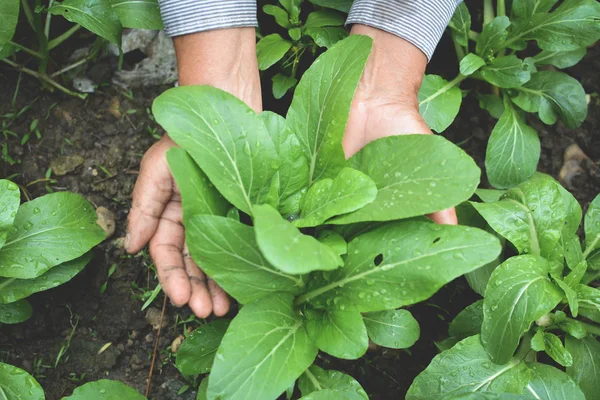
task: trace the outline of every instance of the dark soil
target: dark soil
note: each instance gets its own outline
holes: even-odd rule
[[[166,88],[160,87],[129,92],[104,84],[85,101],[40,91],[39,83],[24,76],[16,101],[17,109],[31,104],[31,108],[9,127],[20,137],[7,139],[9,155],[17,162],[13,165],[0,160],[0,177],[8,177],[24,187],[32,197],[46,194],[45,175],[52,161],[66,155],[81,155],[85,161],[73,171],[55,180],[52,190],[67,190],[80,193],[97,206],[104,206],[115,213],[117,230],[114,236],[96,249],[94,260],[80,275],[62,287],[35,295],[31,298],[35,311],[32,319],[17,326],[0,326],[0,360],[25,369],[34,374],[44,388],[48,400],[55,400],[71,393],[75,387],[85,382],[104,378],[120,380],[144,393],[157,334],[142,309],[141,293],[154,289],[157,283],[150,259],[145,253],[130,258],[115,245],[115,239],[123,235],[132,192],[142,155],[156,140],[150,132],[162,133],[146,111],[155,97]],[[445,339],[448,323],[462,308],[477,299],[463,280],[458,280],[443,289],[430,300],[410,309],[421,324],[421,339],[408,351],[377,349],[358,361],[342,362],[321,354],[319,362],[325,367],[341,369],[356,377],[373,399],[402,399],[411,382],[437,352],[432,341]],[[596,74],[600,65],[599,48],[595,46],[581,64],[567,72],[580,79],[591,98],[588,119],[579,129],[569,130],[560,124],[547,127],[531,116],[530,122],[539,132],[542,142],[542,155],[539,170],[557,177],[562,166],[565,149],[572,144],[578,144],[591,160],[583,163],[581,173],[570,181],[569,188],[584,207],[600,192],[600,179],[596,168],[600,157],[600,105],[598,95],[600,84]],[[189,309],[177,309],[167,304],[150,395],[152,399],[196,399],[192,388],[181,395],[176,394],[186,383],[173,366],[174,356],[170,351],[171,343],[189,327],[194,327],[202,322],[190,317]],[[475,158],[482,168],[486,144],[494,122],[471,97],[467,97],[459,117],[444,135],[460,145]],[[0,69],[0,116],[11,111],[11,98],[16,86],[17,74],[12,70]],[[453,73],[445,68],[451,55],[441,50],[430,65],[430,71],[451,78]],[[18,144],[34,119],[39,119],[40,140],[34,137],[24,146]],[[159,315],[163,302],[161,293],[150,308],[153,316]],[[91,67],[105,77],[111,63],[104,62]],[[107,281],[109,266],[117,264],[116,271],[108,280],[107,291],[102,295],[101,286]],[[271,107],[268,100],[265,108],[282,110],[281,104]],[[56,360],[62,348],[67,348],[61,358]],[[453,48],[442,42],[441,48]]]

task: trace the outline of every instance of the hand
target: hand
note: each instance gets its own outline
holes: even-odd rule
[[[433,134],[419,113],[418,100],[418,91],[424,74],[427,61],[426,56],[412,44],[392,34],[363,25],[354,25],[351,33],[371,36],[373,40],[373,49],[354,97],[343,141],[343,145],[346,157],[350,157],[371,141],[388,136],[403,134]],[[457,224],[455,209],[448,209],[429,215],[436,222],[442,224]]]
[[[129,216],[128,232],[125,244],[128,253],[136,253],[149,242],[150,254],[155,263],[159,280],[164,291],[175,306],[188,304],[197,317],[206,318],[213,312],[216,316],[224,315],[229,311],[230,300],[224,291],[212,280],[206,276],[190,257],[185,241],[180,192],[170,172],[166,158],[166,151],[177,145],[166,135],[147,151],[141,162],[140,173],[134,189],[132,207]],[[180,85],[211,85],[227,91],[239,97],[258,112],[262,107],[259,76],[256,58],[254,28],[237,28],[191,34],[175,38],[174,43],[177,54]]]

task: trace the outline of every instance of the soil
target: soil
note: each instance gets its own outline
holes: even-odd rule
[[[128,91],[106,84],[83,101],[60,94],[41,91],[38,81],[23,77],[16,99],[16,109],[31,105],[10,127],[20,138],[7,137],[8,153],[15,161],[14,165],[0,160],[0,176],[9,177],[26,189],[31,198],[47,192],[46,173],[50,165],[62,156],[79,156],[84,162],[63,176],[51,176],[57,181],[49,185],[53,190],[67,190],[80,193],[95,205],[105,207],[116,214],[116,234],[96,249],[93,262],[72,281],[58,288],[31,296],[35,315],[26,323],[13,326],[0,325],[0,360],[16,365],[34,374],[44,388],[48,400],[55,400],[72,393],[73,389],[84,382],[105,378],[120,380],[144,393],[157,334],[153,327],[162,307],[164,297],[160,294],[152,304],[148,318],[142,310],[142,293],[152,291],[157,283],[147,252],[127,257],[114,241],[124,234],[131,195],[142,155],[156,140],[152,133],[163,134],[147,111],[153,99],[167,87],[157,87]],[[321,354],[318,360],[323,367],[343,370],[358,379],[373,399],[401,399],[415,376],[422,371],[437,352],[433,342],[445,338],[448,322],[463,308],[477,298],[460,278],[443,289],[428,301],[410,308],[421,325],[421,339],[408,351],[376,349],[358,361],[342,362]],[[600,62],[600,47],[595,46],[578,66],[567,71],[582,82],[587,93],[592,93],[587,121],[579,129],[569,130],[562,125],[546,126],[532,116],[529,121],[539,133],[542,143],[542,154],[539,170],[558,177],[568,145],[577,144],[589,158],[578,175],[570,181],[569,188],[584,207],[600,192],[600,178],[596,167],[600,157],[600,83],[596,75]],[[167,303],[150,393],[152,399],[196,399],[193,387],[178,396],[178,391],[192,382],[186,382],[173,365],[174,357],[170,351],[171,343],[189,327],[194,327],[203,322],[192,317],[187,308],[177,309]],[[467,97],[458,118],[444,134],[471,154],[482,168],[486,144],[494,122],[471,97]],[[11,101],[19,74],[3,67],[0,71],[0,116],[12,111]],[[447,71],[449,53],[440,50],[430,65],[430,72],[452,77],[453,71]],[[34,136],[23,146],[18,143],[34,119],[39,119],[40,140]],[[90,67],[105,81],[109,82],[111,62],[101,62]],[[281,110],[283,102],[272,106],[269,94],[265,92],[266,108]],[[117,269],[108,279],[108,271],[115,264]],[[439,47],[453,49],[445,41]],[[101,294],[101,287],[107,282],[106,291]]]

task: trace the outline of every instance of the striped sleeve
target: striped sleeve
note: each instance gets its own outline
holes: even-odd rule
[[[457,6],[463,0],[391,0],[387,1],[375,0],[355,0],[348,17],[347,24],[363,24],[389,32],[409,41],[425,53],[429,60],[432,56],[434,51]]]
[[[166,33],[171,37],[210,30],[226,28],[243,27],[257,27],[257,6],[255,0],[159,0],[159,4],[162,18]]]

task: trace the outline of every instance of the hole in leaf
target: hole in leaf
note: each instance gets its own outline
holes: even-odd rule
[[[377,266],[381,265],[381,264],[383,261],[383,254],[378,254],[374,259],[374,264]]]
[[[441,237],[438,237],[433,240],[433,244],[434,244],[438,243],[441,239]]]

